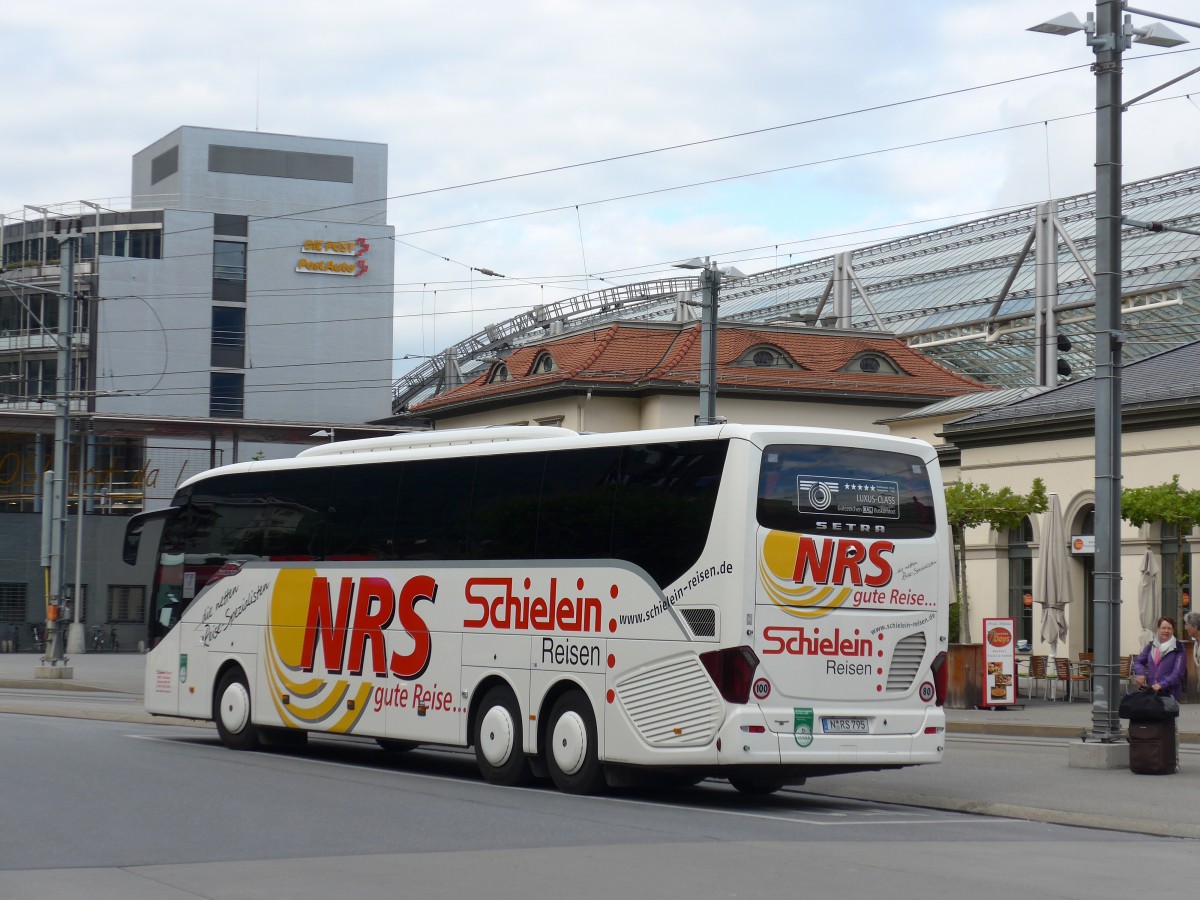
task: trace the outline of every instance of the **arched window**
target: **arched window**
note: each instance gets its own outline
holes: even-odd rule
[[[510,378],[509,370],[504,363],[496,363],[489,375],[487,379],[487,383],[496,383],[507,382]]]
[[[1031,545],[1033,541],[1033,528],[1030,519],[1026,516],[1019,526],[1011,530],[1008,537],[1009,575],[1009,616],[1015,620],[1016,640],[1029,642],[1028,646],[1032,647],[1033,633],[1033,551]]]
[[[530,374],[541,374],[550,373],[559,369],[556,363],[550,352],[542,352],[536,358],[530,370]]]
[[[1161,562],[1160,573],[1161,615],[1171,616],[1176,621],[1177,633],[1182,634],[1182,615],[1191,609],[1190,575],[1190,554],[1185,535],[1181,535],[1177,525],[1164,522],[1161,528]]]
[[[903,374],[899,367],[889,358],[882,353],[868,352],[856,355],[840,370],[844,373],[851,374],[882,375],[899,375]]]
[[[785,368],[790,369],[798,367],[786,353],[777,347],[770,345],[758,345],[743,352],[734,364],[738,366],[761,368]]]

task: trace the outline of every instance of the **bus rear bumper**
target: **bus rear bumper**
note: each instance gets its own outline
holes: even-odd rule
[[[945,743],[945,718],[941,709],[931,708],[914,731],[895,733],[822,733],[821,719],[797,722],[790,731],[771,731],[759,710],[743,709],[729,717],[721,729],[718,744],[718,758],[721,766],[811,766],[818,770],[849,771],[937,763],[943,760]]]

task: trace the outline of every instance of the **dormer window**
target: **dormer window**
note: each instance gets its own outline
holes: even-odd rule
[[[779,348],[769,345],[759,345],[749,349],[743,353],[735,363],[735,365],[748,367],[763,368],[797,368],[796,364]]]
[[[487,383],[500,383],[510,381],[510,374],[507,366],[503,363],[496,363],[487,379]]]
[[[880,353],[866,352],[853,357],[840,371],[849,374],[880,375],[899,375],[903,374],[899,367],[886,356]]]
[[[544,374],[556,371],[558,367],[552,355],[548,352],[542,352],[535,360],[531,369],[531,374]]]

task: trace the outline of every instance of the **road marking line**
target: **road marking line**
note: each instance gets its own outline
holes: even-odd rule
[[[688,805],[599,795],[595,796],[568,795],[555,790],[534,790],[538,797],[574,798],[578,799],[689,812],[705,812],[736,817],[788,823],[834,827],[892,826],[899,824],[969,824],[1024,823],[1024,820],[973,816],[965,814],[960,818],[934,819],[908,809],[898,811],[893,815],[905,815],[911,818],[871,822],[855,821],[833,822],[826,819],[731,810],[701,805]],[[474,785],[505,791],[531,791],[526,787],[507,787],[489,784],[485,781],[474,782],[455,777],[389,769],[382,769],[364,764],[325,760],[291,754],[277,758],[292,759],[314,764],[391,776],[421,779],[459,785]],[[127,738],[170,744],[193,743],[185,739],[149,735],[127,734]],[[854,812],[809,812],[809,816],[854,816]],[[863,810],[875,816],[888,816],[894,813],[884,810]],[[821,795],[807,795],[813,798]],[[798,800],[800,795],[793,794]],[[855,801],[865,803],[872,801]]]

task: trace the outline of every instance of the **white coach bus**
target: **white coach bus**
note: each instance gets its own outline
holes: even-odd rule
[[[473,746],[479,770],[489,782],[512,786],[544,773],[564,792],[593,792],[632,775],[679,783],[721,776],[745,793],[765,793],[812,776],[940,762],[943,752],[950,551],[940,471],[930,445],[881,435],[798,427],[722,425],[631,433],[580,435],[562,428],[513,427],[413,434],[323,445],[290,460],[241,463],[199,474],[181,485],[169,509],[137,516],[128,526],[125,559],[134,563],[143,525],[161,519],[144,703],[151,713],[214,721],[225,745],[246,750],[265,742],[303,741],[309,732],[369,736],[391,751],[423,745]]]

